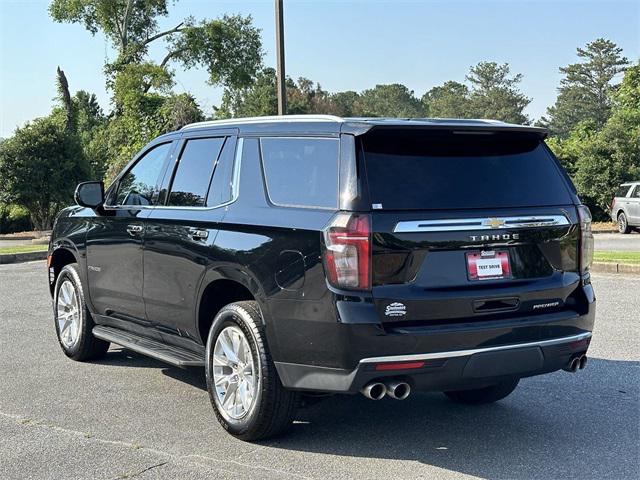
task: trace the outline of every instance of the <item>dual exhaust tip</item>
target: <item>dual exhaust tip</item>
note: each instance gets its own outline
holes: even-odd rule
[[[380,400],[386,396],[390,397],[397,400],[404,400],[411,394],[411,387],[407,382],[395,381],[383,382],[372,382],[363,387],[361,391],[366,398],[373,400]],[[574,373],[585,368],[587,364],[587,355],[583,354],[572,358],[563,370]]]
[[[583,354],[575,357],[570,360],[566,367],[564,367],[564,370],[569,372],[574,373],[585,368],[587,363],[587,356]]]
[[[410,385],[408,383],[400,381],[390,381],[385,383],[379,382],[372,382],[366,385],[361,391],[366,398],[373,400],[380,400],[386,396],[390,397],[397,400],[404,400],[410,395],[411,389]]]

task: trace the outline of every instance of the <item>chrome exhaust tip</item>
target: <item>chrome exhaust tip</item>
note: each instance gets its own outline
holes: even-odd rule
[[[409,396],[411,392],[411,388],[409,384],[405,382],[396,381],[392,381],[385,384],[386,394],[390,397],[397,400],[404,400]]]
[[[579,369],[581,370],[585,368],[587,364],[587,355],[582,355],[579,360]]]
[[[367,398],[373,400],[380,400],[386,395],[387,391],[385,385],[379,382],[371,382],[361,389],[361,393]]]
[[[577,371],[580,367],[580,361],[581,357],[575,357],[570,360],[570,361],[567,366],[563,368],[566,371],[573,373],[577,372]]]

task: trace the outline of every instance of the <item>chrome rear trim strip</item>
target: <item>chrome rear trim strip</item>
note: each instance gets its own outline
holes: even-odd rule
[[[546,227],[551,226],[567,226],[571,224],[565,215],[547,215],[545,216],[490,217],[486,218],[469,218],[408,221],[398,222],[394,229],[394,233],[427,232],[461,231],[484,230],[494,230],[524,228]]]
[[[479,353],[516,349],[537,346],[542,347],[574,342],[587,339],[592,336],[591,332],[587,332],[581,334],[540,341],[516,344],[471,349],[420,354],[389,356],[366,358],[361,360],[360,364],[413,361],[442,359],[469,356]]]

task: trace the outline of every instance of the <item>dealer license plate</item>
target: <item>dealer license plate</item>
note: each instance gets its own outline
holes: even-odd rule
[[[491,251],[486,251],[470,252],[466,254],[468,277],[471,281],[510,278],[511,274],[508,251],[489,250]]]

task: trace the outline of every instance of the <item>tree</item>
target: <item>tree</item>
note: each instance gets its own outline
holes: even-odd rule
[[[172,92],[174,72],[168,67],[175,63],[184,68],[204,67],[208,71],[210,84],[240,89],[250,85],[262,63],[262,50],[259,30],[253,26],[251,17],[225,15],[218,19],[197,21],[191,16],[168,30],[159,31],[158,18],[168,15],[167,0],[52,0],[48,11],[55,21],[82,24],[92,35],[101,31],[112,44],[117,53],[116,59],[106,64],[107,86],[111,91],[114,110],[106,124],[96,129],[86,148],[92,164],[100,166],[100,159],[108,159],[108,164],[97,170],[106,171],[106,180],[112,179],[140,148],[159,134],[178,128],[189,122],[203,119],[203,114],[193,98],[189,94],[176,95]],[[164,45],[163,59],[157,63],[148,57],[151,45]]]
[[[34,227],[38,230],[50,229],[55,215],[60,208],[72,202],[74,189],[78,181],[86,179],[89,173],[89,169],[83,157],[82,151],[75,135],[69,133],[65,122],[55,115],[38,119],[17,130],[13,136],[0,144],[0,176],[3,180],[0,186],[0,203],[22,205],[29,210]]]
[[[272,68],[265,68],[257,74],[255,81],[250,87],[227,87],[224,91],[221,104],[219,108],[214,108],[214,117],[219,118],[277,115],[276,71]],[[293,82],[287,78],[287,86],[288,92],[293,86]]]
[[[608,207],[616,189],[621,182],[640,179],[640,65],[627,69],[619,91],[613,94],[611,100],[612,106],[611,115],[602,129],[589,142],[585,142],[581,154],[576,163],[575,180],[579,190],[583,195],[593,200],[595,204],[604,210]]]
[[[443,118],[471,118],[472,112],[469,96],[470,94],[468,87],[455,81],[447,81],[441,86],[437,86],[429,90],[422,98],[422,102],[426,111],[430,117]]]
[[[349,117],[357,115],[355,107],[359,100],[360,96],[356,91],[346,91],[342,92],[337,92],[330,95],[335,109],[334,114],[345,117]]]
[[[276,71],[272,68],[264,68],[257,76],[252,86],[240,88],[226,88],[223,94],[221,106],[215,110],[215,117],[220,118],[277,115]],[[334,100],[333,96],[327,92],[318,84],[302,76],[296,82],[287,76],[286,82],[287,100],[287,114],[337,114],[341,107]]]
[[[582,121],[589,120],[594,121],[597,129],[602,128],[610,115],[612,104],[612,94],[616,87],[612,82],[616,75],[624,71],[629,62],[627,58],[622,55],[622,49],[611,41],[600,38],[577,50],[577,54],[581,61],[561,68],[560,71],[564,76],[558,89],[559,93],[555,104],[547,109],[548,118],[543,117],[540,123],[548,127],[552,134],[563,138],[567,138],[575,126]]]
[[[584,121],[575,126],[568,137],[564,139],[557,138],[548,143],[564,165],[566,165],[573,178],[582,201],[590,207],[597,218],[604,219],[610,202],[619,183],[640,178],[640,64],[627,69],[622,83],[617,91],[610,91],[611,115],[602,128],[598,131],[596,121]]]
[[[529,124],[529,118],[524,114],[524,110],[532,100],[519,91],[519,84],[522,79],[522,74],[517,74],[512,77],[510,75],[510,68],[507,63],[500,65],[495,62],[481,62],[471,68],[466,78],[471,85],[471,93],[469,97],[469,106],[472,117],[479,118],[493,119],[518,124]]]
[[[424,111],[421,101],[414,96],[414,92],[410,90],[405,86],[400,84],[387,84],[385,85],[376,85],[373,89],[364,90],[360,95],[354,107],[356,114],[360,116],[383,117],[397,117],[412,118],[424,116]]]
[[[130,64],[149,63],[147,56],[151,45],[165,41],[165,54],[158,67],[165,70],[170,61],[178,62],[184,69],[203,65],[209,73],[209,83],[213,85],[223,84],[236,86],[249,85],[262,61],[262,52],[259,29],[253,27],[251,17],[226,16],[213,20],[203,20],[197,23],[192,16],[165,31],[158,30],[158,18],[168,15],[167,0],[52,0],[49,9],[50,16],[57,22],[80,23],[92,34],[102,32],[117,51],[117,59],[105,66],[109,76],[116,75]],[[142,84],[146,91],[151,88],[151,84]]]

